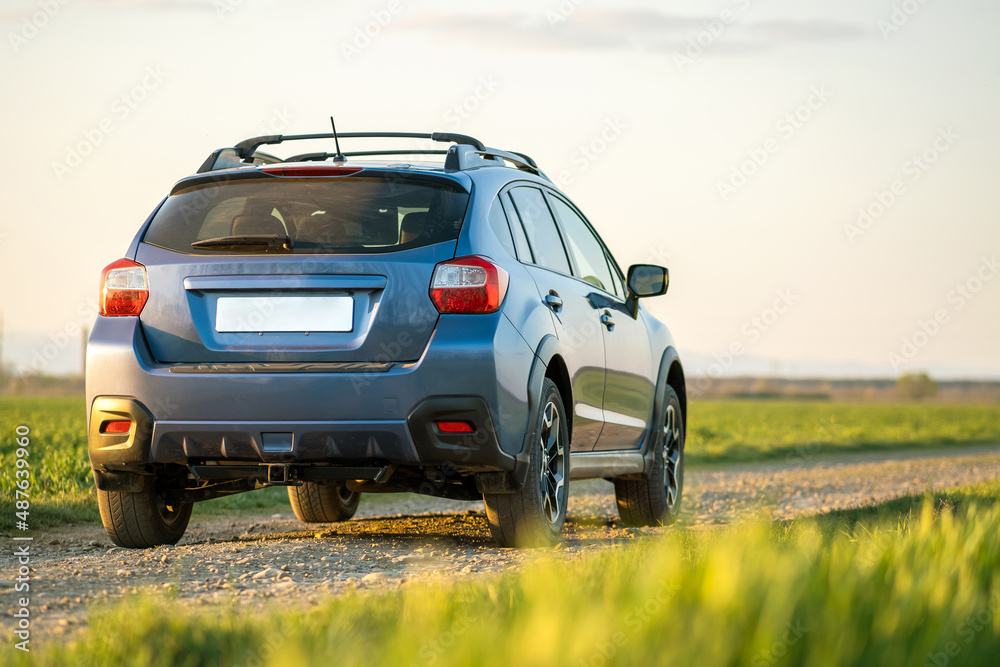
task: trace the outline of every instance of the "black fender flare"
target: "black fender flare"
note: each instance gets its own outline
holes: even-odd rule
[[[522,487],[526,477],[528,466],[528,449],[536,434],[533,428],[537,422],[540,408],[540,399],[543,385],[550,362],[554,356],[560,352],[561,348],[558,338],[552,334],[546,334],[538,345],[529,375],[527,391],[529,408],[528,413],[528,421],[526,425],[521,451],[516,458],[517,462],[514,471],[514,481],[518,489]]]
[[[683,420],[684,435],[686,440],[687,414],[686,387],[683,370],[677,350],[672,346],[668,346],[662,355],[657,376],[656,390],[652,414],[653,418],[649,424],[643,447],[644,468],[643,477],[647,476],[652,472],[655,461],[655,447],[658,443],[660,435],[659,426],[663,421],[665,410],[665,395],[672,369],[674,369],[675,384],[679,384],[675,389],[680,401]]]

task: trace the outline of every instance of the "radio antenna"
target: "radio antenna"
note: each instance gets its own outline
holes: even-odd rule
[[[339,144],[339,139],[337,133],[333,116],[331,116],[330,119],[336,146],[336,154],[332,157],[333,162],[346,162],[347,160],[345,155],[341,151]]]

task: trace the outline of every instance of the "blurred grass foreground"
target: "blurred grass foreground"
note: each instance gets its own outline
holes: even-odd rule
[[[72,643],[41,644],[28,656],[5,646],[0,657],[6,665],[141,665],[145,666],[252,665],[275,667],[334,662],[346,665],[482,665],[486,666],[721,665],[861,665],[995,665],[1000,651],[1000,483],[942,494],[898,500],[883,506],[783,524],[749,523],[714,533],[682,529],[568,561],[543,550],[522,570],[491,579],[471,579],[457,584],[419,580],[393,592],[348,593],[308,610],[270,610],[233,599],[230,608],[199,609],[159,596],[136,597],[93,613],[90,627]]]

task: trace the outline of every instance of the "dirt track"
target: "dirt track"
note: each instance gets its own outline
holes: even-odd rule
[[[612,485],[600,480],[573,484],[564,543],[555,550],[504,550],[492,546],[481,503],[462,503],[418,496],[366,497],[355,519],[347,523],[305,526],[291,514],[194,517],[185,537],[178,546],[136,551],[111,547],[100,526],[75,526],[36,533],[32,546],[32,628],[52,634],[71,631],[86,623],[88,605],[131,593],[156,590],[174,591],[182,600],[199,605],[267,604],[310,605],[333,593],[350,588],[388,588],[436,577],[452,579],[501,572],[543,555],[569,559],[643,536],[657,534],[670,528],[624,528],[617,520]],[[897,496],[1000,478],[1000,445],[939,451],[797,459],[791,461],[688,471],[682,525],[708,529],[760,511],[780,520],[884,501]],[[15,561],[6,547],[0,557],[0,585],[7,609],[13,608]],[[0,630],[9,635],[12,617],[0,617]]]

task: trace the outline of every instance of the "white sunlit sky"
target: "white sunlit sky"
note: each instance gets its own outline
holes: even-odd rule
[[[325,132],[332,113],[340,131],[456,131],[476,136],[491,146],[529,153],[585,212],[623,265],[652,261],[671,268],[671,291],[647,305],[670,325],[690,375],[705,372],[805,375],[892,377],[908,370],[926,370],[938,378],[1000,378],[1000,39],[1000,4],[992,0],[842,0],[836,3],[787,0],[505,2],[256,0],[4,0],[0,5],[0,73],[6,161],[0,162],[4,215],[0,220],[0,266],[5,364],[52,373],[80,372],[80,328],[93,322],[100,269],[124,253],[137,229],[175,181],[193,172],[211,151],[257,134]]]

